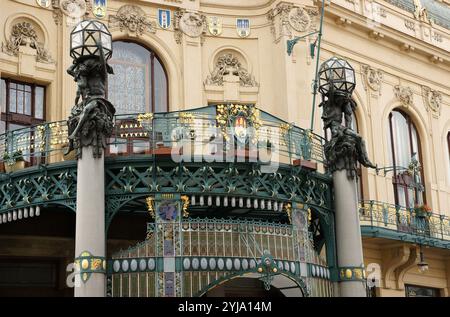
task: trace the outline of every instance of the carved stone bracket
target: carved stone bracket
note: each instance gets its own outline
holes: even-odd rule
[[[224,83],[224,78],[234,77],[239,80],[240,86],[252,87],[256,87],[259,85],[254,78],[241,63],[237,57],[230,53],[228,53],[219,57],[216,63],[213,71],[207,77],[205,81],[205,85],[215,85],[222,86]]]
[[[404,106],[408,108],[408,107],[413,105],[413,93],[412,88],[398,85],[395,86],[394,87],[394,92],[395,96]]]
[[[6,43],[2,43],[2,51],[9,55],[18,56],[21,47],[27,48],[31,49],[31,54],[36,56],[36,61],[46,63],[54,63],[54,61],[46,48],[44,48],[44,43],[40,42],[34,26],[31,22],[20,22],[13,25],[12,27],[10,36]]]
[[[203,44],[205,34],[207,31],[207,25],[206,16],[200,14],[196,12],[191,12],[184,9],[180,9],[174,13],[174,21],[175,39],[178,44],[181,44],[181,41],[184,34],[192,38],[200,37]]]
[[[381,87],[383,75],[382,71],[378,69],[375,69],[368,65],[364,64],[362,64],[361,69],[362,67],[363,82],[365,89],[369,88],[374,91],[379,92],[380,96],[381,94]]]
[[[126,28],[130,34],[136,33],[138,36],[143,34],[145,32],[156,33],[156,24],[154,21],[150,21],[145,15],[145,12],[139,7],[134,5],[123,5],[118,11],[116,15],[109,15],[109,27],[119,27],[122,32]]]
[[[430,111],[433,116],[433,117],[437,118],[440,117],[442,100],[443,98],[441,93],[426,86],[422,86],[422,95],[427,111]]]

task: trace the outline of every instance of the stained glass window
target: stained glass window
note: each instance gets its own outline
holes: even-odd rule
[[[108,99],[113,103],[116,108],[117,114],[124,114],[154,112],[164,112],[168,111],[168,89],[167,76],[163,66],[154,52],[136,43],[121,41],[115,41],[113,44],[113,54],[110,63],[114,70],[114,75],[108,76]]]

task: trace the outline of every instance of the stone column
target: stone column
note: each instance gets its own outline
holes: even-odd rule
[[[364,264],[363,260],[362,243],[359,217],[358,212],[358,205],[356,185],[356,179],[347,177],[347,170],[343,169],[334,171],[333,176],[336,228],[337,254],[340,282],[340,297],[366,297],[365,283],[363,277]]]
[[[75,287],[75,297],[104,297],[106,290],[106,278],[104,268],[104,264],[106,252],[105,225],[105,202],[104,169],[104,156],[97,158],[93,158],[93,146],[83,147],[83,156],[78,160],[77,175],[77,197],[75,251],[77,257],[76,262],[80,269],[80,279]]]

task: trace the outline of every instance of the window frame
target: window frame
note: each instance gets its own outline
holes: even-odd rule
[[[150,109],[144,111],[154,113],[155,113],[156,102],[155,101],[155,65],[154,61],[155,57],[160,64],[165,76],[166,96],[167,100],[166,104],[167,104],[165,112],[169,112],[170,107],[169,84],[169,77],[165,66],[161,59],[155,51],[150,48],[146,45],[139,42],[128,39],[118,39],[113,41],[114,46],[114,42],[118,42],[129,43],[138,45],[147,50],[150,56],[150,77],[151,85],[150,89],[151,97],[149,101],[150,105]],[[114,68],[114,56],[113,54],[111,66]],[[106,86],[107,87],[106,92],[106,96],[108,96],[108,82]]]
[[[394,138],[393,122],[392,121],[394,112],[396,112],[403,116],[408,127],[408,137],[409,135],[408,145],[411,156],[414,152],[414,149],[412,127],[414,127],[417,138],[417,152],[420,164],[423,166],[422,149],[420,136],[411,116],[399,109],[395,108],[390,112],[388,117],[389,125],[389,135],[391,148],[393,171],[394,175],[392,179],[395,201],[396,205],[400,205],[399,187],[403,188],[406,207],[409,207],[410,196],[409,189],[411,189],[410,183],[405,179],[406,171],[401,173],[397,172],[396,152]],[[420,168],[420,176],[424,190],[421,194],[423,204],[426,204],[425,183],[423,168]],[[420,193],[417,188],[413,188],[415,193],[414,197],[414,205],[418,204],[418,198]]]

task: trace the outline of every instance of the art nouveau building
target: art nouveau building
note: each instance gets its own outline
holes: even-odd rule
[[[115,73],[108,78],[108,98],[116,107],[115,129],[105,156],[108,295],[117,296],[306,296],[338,296],[337,283],[343,279],[364,279],[362,271],[337,268],[332,182],[324,164],[323,146],[325,139],[318,97],[314,114],[312,87],[316,65],[336,55],[347,60],[356,71],[355,109],[353,127],[366,141],[369,156],[379,169],[358,169],[359,211],[366,276],[376,284],[369,292],[372,296],[450,296],[450,2],[446,0],[326,0],[319,58],[316,32],[320,26],[321,2],[298,0],[174,0],[108,1],[103,13],[89,0],[6,0],[0,13],[0,60],[1,92],[0,151],[3,155],[0,182],[0,295],[24,295],[73,296],[73,289],[66,285],[67,267],[74,260],[75,232],[76,160],[62,152],[67,143],[66,121],[76,96],[76,86],[66,71],[71,64],[69,34],[80,18],[96,18],[106,24],[113,37],[113,55],[110,61]],[[177,141],[173,131],[180,128],[202,138],[210,137],[205,131],[212,127],[224,128],[244,126],[267,127],[278,137],[278,173],[257,174],[252,162],[176,163],[169,159],[167,150]],[[264,250],[269,250],[278,271],[268,292],[264,289],[257,266]],[[21,149],[24,163],[19,163],[17,151]],[[172,207],[176,216],[167,215]]]

